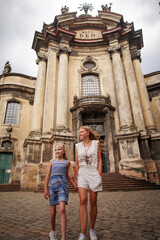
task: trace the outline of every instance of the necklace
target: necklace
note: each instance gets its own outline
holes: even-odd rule
[[[91,164],[91,160],[90,162],[89,157],[87,154],[89,148],[91,144],[88,146],[88,148],[83,145],[85,150],[85,160],[88,166],[88,164]]]

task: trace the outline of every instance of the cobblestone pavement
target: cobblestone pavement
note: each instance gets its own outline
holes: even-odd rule
[[[101,192],[98,196],[98,213],[96,225],[96,229],[99,240],[160,240],[160,190],[148,190],[146,191],[131,191],[127,192],[123,191],[117,192]],[[0,240],[45,240],[49,239],[48,234],[50,230],[49,213],[50,210],[48,200],[43,199],[43,193],[25,192],[0,192]],[[69,198],[69,205],[66,207],[67,211],[68,224],[67,231],[67,240],[77,240],[80,231],[79,218],[79,202],[78,193],[70,193]],[[58,239],[61,239],[60,228],[60,217],[58,211],[57,212],[56,228],[58,235]],[[87,240],[90,238],[87,234]]]

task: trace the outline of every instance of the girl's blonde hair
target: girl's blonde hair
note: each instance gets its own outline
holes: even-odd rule
[[[63,158],[69,162],[68,174],[69,173],[73,172],[73,167],[72,169],[71,163],[68,158],[67,155],[65,147],[65,144],[61,142],[60,143],[56,143],[55,146],[56,147],[57,146],[61,146],[62,147],[64,151],[63,156]]]
[[[64,143],[60,142],[62,143],[57,143],[56,142],[55,147],[57,146],[61,146],[62,147],[64,151],[63,156],[64,159],[68,160],[68,159],[65,147]]]

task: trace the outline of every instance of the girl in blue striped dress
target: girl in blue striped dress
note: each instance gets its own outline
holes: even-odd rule
[[[47,200],[49,196],[50,208],[50,212],[51,232],[49,233],[50,239],[51,240],[57,240],[56,235],[55,229],[56,211],[56,205],[59,205],[59,209],[61,221],[61,226],[62,240],[66,240],[66,227],[67,219],[66,214],[65,205],[68,204],[68,181],[72,183],[76,189],[76,186],[74,182],[69,176],[70,161],[67,159],[66,152],[64,145],[64,144],[60,143],[55,146],[55,159],[50,160],[49,164],[49,168],[47,173],[45,183],[44,194],[45,200],[46,198]]]

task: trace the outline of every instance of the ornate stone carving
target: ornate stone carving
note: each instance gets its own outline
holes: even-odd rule
[[[48,57],[46,52],[44,52],[40,51],[39,53],[38,51],[36,63],[39,64],[40,61],[46,61]]]
[[[11,126],[9,125],[6,129],[6,134],[5,134],[7,138],[11,138],[11,134],[12,130],[13,130]]]
[[[119,130],[120,134],[124,134],[135,133],[137,132],[137,127],[134,125],[132,125],[128,126],[130,125],[125,125],[121,127],[120,128]]]
[[[85,113],[85,109],[81,107],[82,108],[80,108],[76,111],[77,115],[77,116],[81,118],[82,114]]]
[[[131,56],[132,60],[136,59],[140,59],[141,62],[141,55],[140,51],[136,50],[138,51],[131,51]]]
[[[71,54],[72,50],[69,46],[62,44],[60,44],[59,49],[59,53],[64,53]]]
[[[108,48],[108,52],[113,53],[119,52],[121,48],[121,45],[120,44],[116,44],[116,45],[111,46]]]
[[[5,64],[4,68],[3,73],[4,74],[10,73],[12,69],[11,70],[11,66],[8,60]]]

